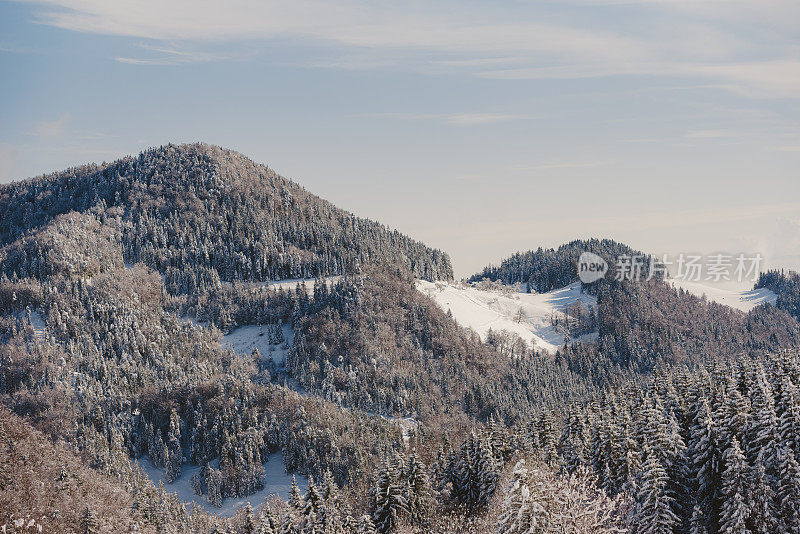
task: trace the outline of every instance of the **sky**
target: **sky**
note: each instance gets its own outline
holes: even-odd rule
[[[552,246],[577,238],[610,237],[653,253],[762,253],[766,266],[800,267],[800,3],[795,0],[714,0],[394,1],[122,0],[0,1],[0,182],[8,182],[89,162],[109,161],[164,143],[204,141],[237,150],[347,210],[379,221],[451,254],[457,278],[468,275],[517,251]]]

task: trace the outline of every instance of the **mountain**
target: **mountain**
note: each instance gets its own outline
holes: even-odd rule
[[[540,524],[553,531],[641,532],[658,523],[664,532],[719,532],[738,516],[750,532],[797,532],[800,497],[800,324],[790,314],[794,282],[771,274],[761,281],[778,295],[775,306],[766,303],[744,312],[674,288],[657,275],[648,280],[615,280],[613,273],[587,287],[578,282],[575,262],[582,251],[593,251],[613,266],[615,254],[642,254],[610,240],[575,241],[558,248],[518,254],[463,283],[454,283],[447,255],[333,206],[236,153],[205,145],[166,146],[107,165],[88,166],[0,187],[0,467],[0,527],[14,532],[21,517],[43,523],[43,531],[100,531],[272,533],[525,532]],[[269,488],[280,488],[281,496],[262,499]]]
[[[729,358],[740,354],[763,355],[800,346],[800,324],[780,307],[764,304],[753,308],[748,313],[717,303],[675,287],[661,276],[655,275],[648,280],[646,269],[638,279],[617,279],[612,268],[619,256],[640,256],[646,266],[651,256],[614,240],[574,240],[555,249],[545,249],[513,254],[496,267],[490,266],[472,277],[472,281],[489,280],[527,284],[535,290],[551,291],[572,284],[578,283],[577,262],[581,252],[592,252],[603,257],[610,267],[604,279],[583,287],[596,298],[597,342],[568,344],[557,356],[565,359],[572,370],[602,382],[615,367],[630,369],[638,373],[648,374],[661,365],[680,362],[701,363],[712,354],[714,359]]]
[[[0,244],[8,244],[70,212],[94,212],[117,218],[125,262],[141,262],[167,275],[169,292],[187,292],[191,287],[235,280],[260,281],[344,274],[363,264],[386,262],[403,266],[423,279],[451,279],[452,270],[448,256],[375,222],[354,216],[311,194],[293,182],[235,152],[204,144],[162,146],[104,166],[88,165],[0,187]],[[26,267],[14,265],[16,272]]]
[[[800,274],[790,270],[771,270],[764,273],[761,273],[754,289],[766,289],[771,291],[777,295],[775,302],[776,306],[790,314],[800,321]]]
[[[506,284],[522,283],[528,285],[534,291],[541,293],[564,287],[578,280],[577,265],[581,253],[590,252],[605,258],[609,266],[609,271],[613,272],[615,265],[613,259],[622,256],[640,256],[645,266],[649,265],[650,256],[621,243],[608,239],[590,239],[586,240],[575,240],[560,246],[556,249],[545,249],[540,247],[536,251],[518,252],[505,259],[497,266],[489,265],[480,272],[470,277],[468,281],[473,282],[483,280],[500,281]]]

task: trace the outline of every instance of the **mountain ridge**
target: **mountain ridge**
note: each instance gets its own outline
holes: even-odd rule
[[[255,280],[297,278],[342,274],[358,268],[358,264],[376,262],[400,263],[422,279],[453,278],[449,256],[380,223],[356,216],[309,192],[300,185],[234,151],[202,143],[180,145],[165,145],[103,165],[85,165],[0,186],[0,244],[7,244],[69,212],[103,211],[107,208],[121,208],[125,261],[141,261],[164,273],[189,261],[204,265],[210,278]],[[155,223],[157,229],[142,228]]]

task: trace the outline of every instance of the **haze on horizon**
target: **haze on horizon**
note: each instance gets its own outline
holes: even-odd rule
[[[762,252],[768,266],[800,268],[800,4],[790,1],[593,0],[520,2],[327,2],[323,1],[263,2],[51,0],[0,3],[0,183],[93,161],[108,161],[168,142],[204,141],[240,151],[349,211],[377,220],[451,254],[457,278],[468,275],[512,253],[584,237],[610,237],[652,253]]]

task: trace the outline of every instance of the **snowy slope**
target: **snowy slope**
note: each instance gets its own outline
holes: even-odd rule
[[[282,325],[282,331],[285,343],[275,345],[271,344],[268,329],[269,325],[250,325],[237,328],[230,333],[222,336],[222,346],[232,349],[239,356],[250,356],[254,349],[258,349],[263,358],[272,358],[276,365],[280,367],[284,365],[289,348],[293,341],[293,329],[288,325]]]
[[[748,312],[757,306],[764,303],[775,304],[777,297],[775,293],[768,289],[764,288],[753,290],[745,290],[708,285],[697,282],[674,279],[668,279],[672,285],[698,297],[706,296],[708,300],[732,307],[744,312]]]
[[[265,475],[263,489],[249,496],[238,498],[230,497],[223,500],[222,507],[218,508],[210,504],[205,495],[196,495],[191,488],[190,481],[192,475],[199,472],[201,468],[190,464],[183,464],[181,471],[181,476],[172,483],[168,485],[163,469],[154,467],[147,456],[137,459],[138,463],[149,479],[157,486],[159,481],[163,482],[165,490],[170,493],[175,493],[180,500],[188,505],[195,503],[202,509],[218,515],[230,515],[239,507],[249,502],[255,508],[267,497],[274,494],[287,500],[291,486],[292,476],[286,473],[284,460],[281,453],[274,453],[269,455],[268,460],[264,465]],[[307,480],[304,476],[297,474],[296,480],[298,486],[303,493],[307,486]]]
[[[550,323],[554,314],[563,314],[563,308],[578,301],[587,307],[597,307],[596,298],[581,291],[581,283],[577,282],[563,288],[540,294],[522,292],[518,289],[508,287],[490,290],[480,289],[476,286],[457,282],[430,282],[418,280],[415,287],[430,297],[445,311],[450,310],[455,320],[463,326],[473,328],[484,340],[489,329],[496,331],[504,330],[516,333],[524,340],[537,349],[553,352],[559,347],[565,344],[565,337]],[[592,335],[588,334],[584,339],[591,339]]]

